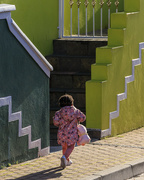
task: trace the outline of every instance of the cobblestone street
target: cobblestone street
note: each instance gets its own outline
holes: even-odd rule
[[[61,169],[60,164],[60,159],[62,154],[61,150],[54,152],[50,153],[48,156],[42,157],[29,161],[6,168],[0,170],[0,180],[25,179],[35,180],[46,179],[73,179],[78,180],[97,174],[102,171],[119,165],[123,165],[130,162],[144,157],[144,149],[143,140],[144,128],[136,130],[114,137],[107,138],[102,140],[92,142],[84,146],[76,146],[71,156],[71,160],[74,161],[72,165],[67,167],[63,170]]]

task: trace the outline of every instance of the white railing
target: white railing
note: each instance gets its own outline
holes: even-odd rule
[[[64,0],[59,0],[59,28],[58,26],[59,32],[59,38],[89,38],[102,37],[107,36],[107,33],[103,33],[104,29],[103,28],[103,18],[106,18],[107,18],[107,27],[106,29],[110,28],[110,23],[111,5],[112,4],[111,0],[107,0],[107,2],[103,0],[78,0],[74,2],[73,0],[66,0],[64,3]],[[64,8],[66,2],[67,3],[69,4],[70,12],[70,24],[69,35],[65,35],[64,32],[64,24],[65,16],[67,16],[64,13],[65,6]],[[85,8],[85,16],[83,16],[85,23],[85,33],[80,34],[80,14],[81,6],[84,5],[82,8]],[[77,29],[77,33],[75,33],[73,34],[73,16],[74,18],[73,11],[73,5],[77,6],[77,18],[76,16],[74,17],[78,19],[77,20],[77,25],[74,25]],[[92,32],[89,33],[88,30],[88,6],[91,6],[92,14],[92,28],[91,26]],[[100,13],[99,29],[96,29],[97,22],[96,21],[96,8],[99,9]],[[115,6],[115,10],[116,14],[118,12],[119,0],[113,0],[113,6]],[[108,12],[104,14],[107,14],[107,17],[104,16],[103,13],[103,7],[106,6],[107,6],[107,10]],[[67,26],[66,28],[68,28]],[[106,11],[106,8],[105,9]],[[100,33],[97,33],[98,32]]]

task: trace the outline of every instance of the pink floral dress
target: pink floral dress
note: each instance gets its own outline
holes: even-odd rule
[[[59,111],[56,112],[54,118],[53,116],[53,121],[54,125],[59,127],[57,136],[58,140],[57,139],[59,145],[60,143],[63,146],[66,142],[68,146],[69,146],[77,142],[78,140],[78,131],[77,126],[78,122],[84,122],[86,118],[86,117],[80,110],[73,106],[64,106],[66,107],[62,107]]]

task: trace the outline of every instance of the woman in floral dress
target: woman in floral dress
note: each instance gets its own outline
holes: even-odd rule
[[[72,162],[69,158],[69,157],[73,150],[75,146],[75,144],[78,140],[78,131],[77,126],[79,122],[84,122],[86,118],[86,117],[80,110],[75,107],[74,106],[74,101],[72,96],[67,94],[62,96],[59,99],[59,104],[61,108],[60,110],[56,112],[54,118],[53,116],[53,121],[54,125],[59,127],[58,130],[57,139],[58,137],[58,145],[59,143],[62,147],[63,156],[61,158],[61,166],[63,169],[67,166],[72,164]]]

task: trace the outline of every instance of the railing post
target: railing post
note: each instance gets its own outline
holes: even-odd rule
[[[100,35],[102,36],[102,17],[103,19],[102,14],[103,16],[102,12],[102,8],[104,3],[103,0],[100,1],[102,2],[99,3],[101,7],[101,19],[100,23],[101,21],[100,28],[100,33],[101,31]]]
[[[92,0],[93,12],[93,38],[95,35],[95,13],[94,8],[96,3],[95,0]]]
[[[87,7],[89,3],[88,0],[85,0],[85,3],[84,3],[86,7],[86,38],[87,36]]]
[[[62,38],[64,35],[64,0],[62,0]]]
[[[78,38],[80,34],[79,19],[79,8],[81,3],[80,0],[77,0],[78,10]]]
[[[74,3],[73,0],[70,0],[69,4],[70,4],[71,11],[69,12],[71,13],[70,16],[70,25],[71,23],[70,28],[70,36],[72,36],[72,7]]]
[[[59,32],[59,38],[62,38],[62,30],[63,26],[62,28],[62,20],[63,22],[62,18],[63,20],[62,13],[62,8],[63,4],[62,6],[62,0],[59,0],[59,28],[58,26]]]
[[[108,28],[110,28],[110,8],[111,4],[110,0],[108,0],[107,4],[108,6]]]
[[[115,1],[116,11],[117,14],[118,10],[119,1],[117,0]]]

